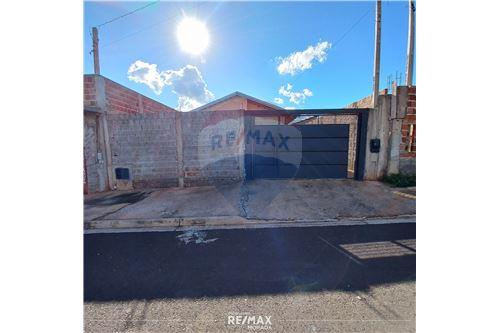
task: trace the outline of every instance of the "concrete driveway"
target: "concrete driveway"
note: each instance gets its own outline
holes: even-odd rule
[[[414,222],[394,224],[327,227],[272,228],[245,230],[223,230],[86,234],[84,240],[85,332],[183,332],[187,331],[220,332],[241,332],[256,331],[249,325],[228,323],[228,317],[236,315],[269,316],[271,323],[269,332],[415,332],[415,300],[416,230]]]
[[[102,227],[121,227],[143,225],[161,225],[182,226],[183,221],[188,226],[214,223],[227,224],[265,223],[267,221],[292,221],[296,222],[319,221],[339,221],[353,219],[376,218],[391,218],[401,216],[415,215],[416,205],[414,195],[403,195],[395,189],[379,182],[363,182],[347,179],[321,179],[317,180],[259,180],[228,185],[184,188],[172,188],[141,191],[113,192],[93,195],[85,197],[85,220],[87,230]]]

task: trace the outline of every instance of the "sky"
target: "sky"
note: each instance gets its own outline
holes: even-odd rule
[[[362,1],[332,2],[158,2],[131,14],[99,27],[99,50],[101,75],[169,106],[186,111],[237,91],[289,109],[339,108],[371,94],[373,79],[375,1]],[[389,74],[394,81],[397,72],[401,74],[401,84],[404,84],[408,26],[408,1],[383,1],[382,6],[380,89],[386,88]],[[149,4],[145,2],[84,2],[84,73],[93,74],[93,65],[91,28]],[[186,19],[192,23],[186,31],[178,26],[186,27]]]

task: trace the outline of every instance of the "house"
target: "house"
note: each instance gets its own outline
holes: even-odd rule
[[[271,103],[267,102],[261,100],[237,91],[228,95],[213,101],[197,108],[191,111],[234,111],[238,110],[249,111],[278,111],[287,112],[287,110]],[[268,115],[264,116],[255,116],[255,125],[270,125],[289,124],[295,117],[291,115]]]

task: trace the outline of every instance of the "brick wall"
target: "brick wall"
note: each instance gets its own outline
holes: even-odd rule
[[[135,114],[117,113],[108,115],[108,124],[113,170],[118,167],[130,168],[131,185],[135,188],[177,186],[178,182],[175,119],[175,112],[158,112],[154,113]]]
[[[95,77],[92,75],[85,75],[84,78],[84,105],[87,106],[93,106],[93,107],[97,106],[96,100],[96,96]]]
[[[400,148],[401,157],[416,157],[416,87],[408,87],[408,96],[406,106],[406,114],[403,119],[402,126],[402,140]],[[414,127],[411,134],[411,129],[412,125]]]
[[[406,113],[402,121],[401,131],[400,158],[399,171],[405,173],[410,173],[414,174],[416,171],[416,87],[411,85],[408,89],[406,105]]]
[[[243,158],[244,152],[244,124],[243,111],[220,111],[216,112],[190,112],[182,113],[182,126],[184,182],[186,186],[195,186],[238,181],[242,180],[244,176]]]
[[[84,106],[99,106],[97,102],[96,79],[98,77],[104,79],[104,90],[106,107],[108,113],[133,113],[166,112],[172,112],[176,110],[161,103],[142,95],[135,91],[119,84],[111,80],[101,76],[90,74],[88,75],[84,75]]]
[[[113,113],[143,113],[166,112],[171,112],[175,111],[174,109],[162,104],[136,92],[106,78],[105,83],[105,90],[108,112]]]

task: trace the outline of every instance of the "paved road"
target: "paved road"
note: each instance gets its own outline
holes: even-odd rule
[[[256,327],[278,331],[308,332],[313,331],[391,331],[406,332],[415,330],[415,224],[405,224],[304,228],[281,228],[242,230],[213,230],[207,231],[92,234],[85,235],[85,329],[89,332],[250,331],[247,324],[228,324],[229,316],[244,315],[270,317],[271,324]]]

